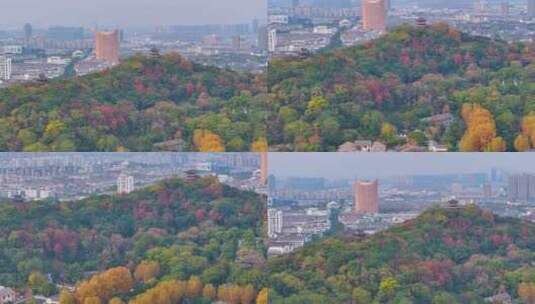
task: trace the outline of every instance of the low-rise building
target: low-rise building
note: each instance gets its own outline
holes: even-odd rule
[[[16,294],[14,290],[10,288],[2,286],[0,286],[0,304],[12,304],[16,302]]]

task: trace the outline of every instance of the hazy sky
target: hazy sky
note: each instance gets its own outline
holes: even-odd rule
[[[156,25],[236,23],[251,22],[254,18],[267,19],[267,0],[13,0],[0,0],[0,25],[17,25],[29,22],[37,26],[64,25],[76,25],[93,26],[97,24],[104,26],[152,26]]]
[[[522,172],[535,173],[535,154],[531,153],[269,153],[269,173],[281,177],[296,176],[323,177],[331,179],[361,177],[381,177],[399,175],[447,173],[474,173],[479,172],[488,173],[492,167],[503,169],[512,172]]]

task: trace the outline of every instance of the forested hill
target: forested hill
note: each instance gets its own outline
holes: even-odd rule
[[[268,74],[268,90],[270,97],[271,128],[269,133],[270,144],[282,150],[305,150],[320,151],[335,150],[344,142],[365,139],[382,141],[392,148],[406,144],[423,145],[430,139],[448,145],[451,150],[477,151],[526,150],[535,143],[535,133],[530,121],[534,120],[535,102],[535,46],[523,43],[510,43],[468,35],[441,23],[424,27],[400,26],[382,37],[358,46],[338,49],[304,58],[278,58],[271,62]],[[475,106],[481,110],[475,117],[461,116],[462,109]],[[446,114],[441,117],[431,118],[438,114]]]
[[[181,143],[183,150],[202,150],[210,145],[209,141],[215,141],[215,149],[237,151],[248,150],[255,137],[263,134],[264,126],[253,110],[261,104],[262,96],[266,90],[264,75],[259,76],[195,64],[175,53],[148,57],[138,55],[127,59],[117,66],[105,71],[66,80],[50,80],[46,82],[14,86],[0,91],[0,150],[23,151],[151,151],[159,149],[162,145],[157,144],[174,140]],[[193,141],[195,130],[199,133],[197,145]]]
[[[473,205],[457,209],[444,209],[436,207],[425,212],[416,219],[364,239],[356,239],[349,237],[333,237],[311,243],[293,254],[271,260],[269,264],[270,297],[273,303],[428,303],[484,303],[484,299],[498,295],[525,301],[517,303],[531,303],[535,295],[535,224],[515,219],[498,217]]]
[[[63,291],[61,304],[106,303],[115,296],[126,302],[159,304],[172,299],[196,299],[197,303],[210,303],[215,299],[228,300],[229,296],[243,295],[244,303],[251,303],[264,286],[265,249],[262,244],[263,218],[266,206],[265,198],[251,192],[245,192],[220,184],[216,178],[210,177],[186,182],[179,179],[170,179],[127,195],[113,196],[98,196],[74,202],[62,202],[44,201],[28,203],[0,203],[0,285],[18,288],[23,294],[26,287],[36,294],[53,294],[59,290],[53,284],[77,284],[74,294]],[[159,295],[160,302],[151,298],[154,293]],[[44,278],[48,273],[54,283]]]

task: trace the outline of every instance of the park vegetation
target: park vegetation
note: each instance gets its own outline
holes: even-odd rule
[[[265,94],[266,83],[263,75],[255,75],[196,64],[175,53],[146,57],[137,55],[127,59],[116,67],[97,73],[65,80],[51,80],[15,86],[0,90],[0,151],[153,151],[157,150],[214,151],[248,151],[253,142],[265,134],[265,126],[261,110]]]
[[[105,195],[92,197],[78,201],[60,202],[51,200],[35,202],[5,202],[0,205],[0,285],[9,286],[41,295],[52,295],[60,292],[60,304],[177,303],[209,303],[220,300],[233,304],[267,303],[267,292],[264,272],[266,263],[262,224],[266,206],[265,199],[253,192],[241,191],[222,184],[213,176],[190,181],[170,179],[126,195],[111,196]],[[61,286],[75,286],[74,293]]]
[[[341,303],[363,304],[384,303],[451,304],[462,303],[484,303],[486,298],[507,294],[518,303],[532,303],[535,298],[535,224],[519,219],[503,218],[472,205],[460,208],[447,208],[433,207],[415,219],[368,237],[341,235],[328,237],[311,243],[292,254],[270,260],[269,267],[270,300],[274,303],[290,304]]]
[[[424,27],[400,26],[381,37],[358,46],[330,48],[317,54],[298,57],[272,58],[266,73],[256,75],[196,64],[177,54],[135,55],[114,68],[90,75],[68,79],[42,81],[0,90],[0,151],[144,151],[167,150],[202,151],[249,151],[255,141],[266,139],[272,151],[336,151],[341,144],[357,140],[381,141],[390,149],[402,150],[407,146],[426,146],[429,140],[445,145],[452,151],[526,151],[535,146],[535,133],[532,123],[535,119],[535,45],[522,42],[513,43],[468,35],[441,22]],[[469,108],[474,110],[475,115],[466,115]]]
[[[423,27],[401,26],[393,29],[382,37],[354,47],[333,49],[303,58],[278,58],[271,61],[268,72],[269,114],[269,144],[278,150],[319,151],[335,151],[343,143],[362,139],[381,141],[391,149],[400,149],[405,145],[426,146],[429,139],[445,145],[452,151],[525,151],[535,144],[532,125],[535,115],[535,45],[525,43],[512,43],[464,34],[442,22]]]

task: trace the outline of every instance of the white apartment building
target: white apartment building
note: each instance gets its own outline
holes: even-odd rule
[[[23,50],[22,46],[20,45],[7,45],[2,47],[3,53],[6,54],[17,55],[22,54]]]
[[[12,59],[5,56],[0,56],[0,80],[9,80],[11,79],[12,69]]]
[[[275,52],[278,44],[278,36],[277,29],[271,29],[268,33],[268,51],[271,52]]]
[[[275,209],[268,209],[268,237],[273,238],[275,237],[282,232],[283,224],[283,213],[281,210]]]
[[[126,194],[130,193],[134,191],[134,177],[129,175],[123,174],[124,173],[120,174],[117,180],[117,193],[120,194]]]
[[[289,16],[287,15],[270,15],[268,19],[268,23],[271,24],[288,24],[289,22]]]

